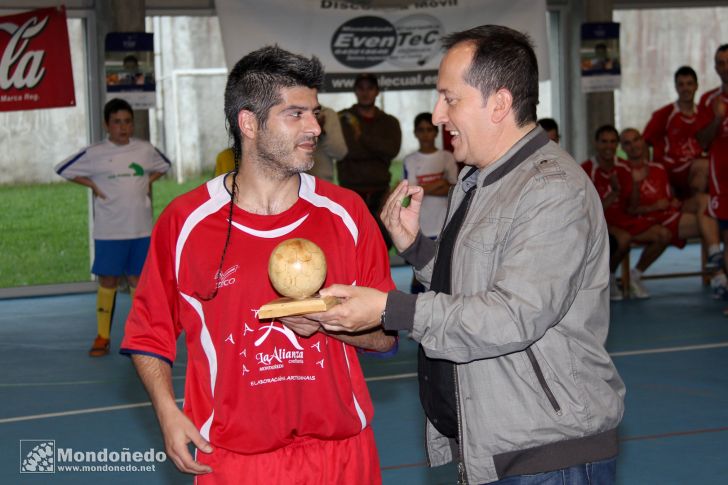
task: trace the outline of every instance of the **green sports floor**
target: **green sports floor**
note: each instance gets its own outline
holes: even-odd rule
[[[116,353],[129,303],[129,295],[119,295],[111,343],[117,346],[109,357],[91,360],[86,354],[94,329],[95,294],[0,300],[0,484],[190,484],[193,479],[177,472],[170,462],[155,463],[154,471],[58,471],[54,473],[20,473],[21,460],[32,448],[52,440],[58,448],[78,450],[162,451],[163,446],[153,411],[128,359]],[[653,297],[649,300],[612,303],[612,322],[607,346],[627,386],[626,415],[620,428],[621,452],[618,461],[618,484],[703,485],[728,483],[728,319],[721,315],[728,302],[713,301],[697,277],[646,281]],[[423,415],[419,405],[416,378],[416,344],[402,335],[398,355],[388,360],[361,357],[375,406],[374,430],[377,438],[385,485],[456,484],[455,467],[426,468],[423,446]],[[690,270],[698,266],[699,249],[689,245],[684,251],[669,250],[651,270],[656,273]],[[181,397],[186,356],[183,349],[173,371],[176,392]],[[394,267],[393,276],[400,289],[409,287],[410,271],[408,267]]]

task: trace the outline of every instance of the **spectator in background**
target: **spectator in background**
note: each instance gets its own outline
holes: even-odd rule
[[[71,181],[90,188],[93,192],[93,216],[94,260],[92,272],[98,276],[99,286],[97,292],[97,336],[89,352],[89,356],[96,357],[107,355],[110,349],[110,333],[119,280],[123,275],[127,278],[132,299],[149,249],[152,226],[152,212],[149,186],[170,168],[170,161],[149,142],[133,138],[133,110],[126,101],[114,97],[104,106],[104,121],[108,139],[90,146],[60,163],[54,168],[59,175]]]
[[[318,117],[318,121],[321,128],[321,133],[318,138],[317,145],[314,155],[314,164],[309,173],[319,178],[332,182],[334,181],[334,162],[343,158],[347,153],[347,146],[344,138],[340,121],[336,112],[330,108],[322,107]]]
[[[720,250],[718,225],[714,219],[708,215],[707,210],[709,199],[706,193],[698,193],[682,202],[673,196],[666,169],[660,164],[649,162],[648,152],[644,138],[636,128],[627,128],[620,134],[620,142],[628,158],[628,162],[618,172],[621,195],[628,213],[634,216],[642,216],[662,225],[670,231],[672,244],[680,248],[684,247],[688,238],[700,237],[708,252],[706,268],[713,271],[722,269],[722,254]],[[641,282],[642,269],[636,267],[630,274],[630,282],[637,291],[637,297],[644,298],[649,296]]]
[[[231,172],[235,169],[235,162],[234,153],[232,148],[227,148],[218,153],[216,159],[214,176],[216,177],[223,174]]]
[[[694,99],[698,86],[697,75],[691,67],[682,66],[675,72],[674,81],[678,99],[654,112],[645,128],[643,136],[646,142],[653,147],[653,160],[663,165],[667,171],[670,183],[680,201],[690,197],[696,192],[707,192],[708,160],[700,156],[703,150],[696,137],[697,129],[697,108]]]
[[[596,155],[582,163],[582,167],[590,178],[600,196],[610,238],[610,300],[615,301],[622,300],[623,296],[617,284],[616,272],[624,258],[630,250],[632,242],[646,245],[633,271],[641,274],[659,257],[669,244],[671,237],[670,232],[659,224],[644,217],[631,215],[626,212],[620,196],[620,185],[618,179],[618,170],[626,168],[626,161],[617,158],[618,132],[612,125],[603,125],[595,132],[595,147]],[[645,298],[649,296],[645,289],[640,285],[638,279],[631,278],[629,291],[638,298]]]
[[[401,144],[401,130],[398,120],[375,106],[376,99],[379,93],[378,79],[373,74],[363,73],[356,77],[354,87],[357,103],[350,108],[340,111],[339,115],[348,151],[347,155],[338,161],[338,175],[340,185],[356,192],[363,198],[370,212],[376,219],[388,246],[392,246],[389,237],[381,222],[378,213],[389,190],[391,161],[398,154]]]
[[[550,118],[543,118],[538,120],[538,123],[546,132],[550,140],[551,140],[558,144],[560,140],[559,128],[557,123],[554,119]]]
[[[419,143],[419,150],[406,156],[403,163],[404,177],[411,186],[421,186],[424,194],[420,211],[420,225],[421,231],[424,236],[434,240],[439,236],[447,214],[447,197],[450,189],[457,181],[458,170],[452,152],[438,149],[435,145],[435,140],[438,134],[438,127],[432,123],[432,113],[420,113],[414,119],[414,133]],[[424,291],[424,286],[414,278],[411,285],[411,293],[418,293]]]

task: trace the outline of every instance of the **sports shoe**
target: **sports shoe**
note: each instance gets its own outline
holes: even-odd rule
[[[638,299],[645,299],[650,298],[649,293],[644,286],[640,278],[636,276],[634,272],[631,272],[630,277],[630,295]]]
[[[707,257],[705,265],[705,269],[710,270],[715,270],[722,269],[723,265],[723,254],[721,250],[712,254]]]
[[[109,354],[110,350],[110,339],[103,338],[98,335],[94,341],[92,348],[89,351],[89,356],[94,357],[100,357]]]
[[[616,274],[610,274],[610,301],[620,301],[624,298],[621,290],[617,284],[616,278]]]
[[[711,278],[710,282],[712,297],[714,299],[720,300],[723,299],[728,299],[728,282],[726,278],[725,274],[721,273]]]

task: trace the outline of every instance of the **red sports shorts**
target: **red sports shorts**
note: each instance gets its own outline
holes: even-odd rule
[[[342,440],[321,440],[304,437],[285,447],[271,452],[253,455],[244,455],[217,448],[210,454],[198,452],[196,457],[199,463],[208,465],[214,470],[210,473],[196,476],[195,485],[226,485],[235,484],[246,485],[275,484],[298,485],[381,485],[382,481],[378,455],[372,429],[368,427],[356,436]]]

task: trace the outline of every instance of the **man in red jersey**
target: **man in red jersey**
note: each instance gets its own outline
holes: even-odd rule
[[[666,169],[660,164],[649,162],[647,149],[644,138],[636,128],[627,128],[621,132],[620,142],[628,158],[628,163],[618,173],[618,181],[626,209],[629,215],[646,217],[670,230],[672,244],[680,248],[684,247],[686,239],[700,236],[708,251],[708,261],[713,263],[708,269],[718,269],[720,258],[719,236],[716,221],[708,215],[707,210],[709,199],[706,193],[698,193],[683,201],[678,200],[672,193]],[[638,267],[630,274],[642,292],[643,298],[649,296],[640,281],[643,272]]]
[[[622,293],[617,286],[616,271],[629,250],[632,242],[646,245],[632,273],[642,273],[660,256],[670,242],[670,234],[667,229],[647,218],[628,214],[620,198],[620,185],[618,181],[618,170],[626,170],[626,161],[617,158],[618,134],[617,129],[610,125],[605,125],[597,129],[595,136],[595,145],[596,155],[581,164],[594,184],[601,199],[610,235],[615,239],[611,243],[617,246],[610,249],[610,300],[617,301],[622,299]],[[646,292],[638,279],[630,278],[630,290],[637,298],[646,298]]]
[[[323,68],[316,58],[307,59],[276,47],[265,47],[240,59],[229,75],[225,93],[225,113],[234,143],[236,169],[174,200],[160,217],[153,234],[150,252],[127,324],[121,353],[130,354],[155,408],[169,457],[181,471],[197,475],[197,484],[301,483],[306,484],[380,484],[381,476],[371,424],[373,409],[356,353],[357,347],[383,352],[392,348],[396,339],[379,329],[354,336],[334,335],[304,319],[259,319],[258,308],[278,296],[269,281],[267,270],[269,256],[274,247],[288,238],[307,238],[322,248],[327,258],[328,268],[325,285],[340,283],[373,286],[385,291],[393,288],[385,245],[376,224],[363,201],[355,193],[308,175],[319,134],[317,90],[323,81]],[[177,337],[185,331],[188,359],[183,412],[176,406],[171,376]],[[199,451],[193,459],[186,447],[191,441]]]
[[[698,88],[697,74],[690,66],[682,66],[675,72],[674,81],[678,99],[654,112],[644,131],[643,137],[653,148],[653,160],[662,164],[666,169],[675,194],[680,200],[684,200],[699,192],[707,192],[708,159],[702,157],[702,149],[696,137],[697,129],[697,107],[693,99]]]
[[[725,252],[728,247],[728,120],[726,116],[728,103],[728,44],[722,44],[717,50],[714,57],[715,69],[721,80],[721,86],[707,92],[701,97],[698,107],[698,125],[699,129],[697,137],[703,148],[709,151],[709,187],[710,199],[709,208],[710,214],[718,220],[724,251],[723,266],[725,262]]]

